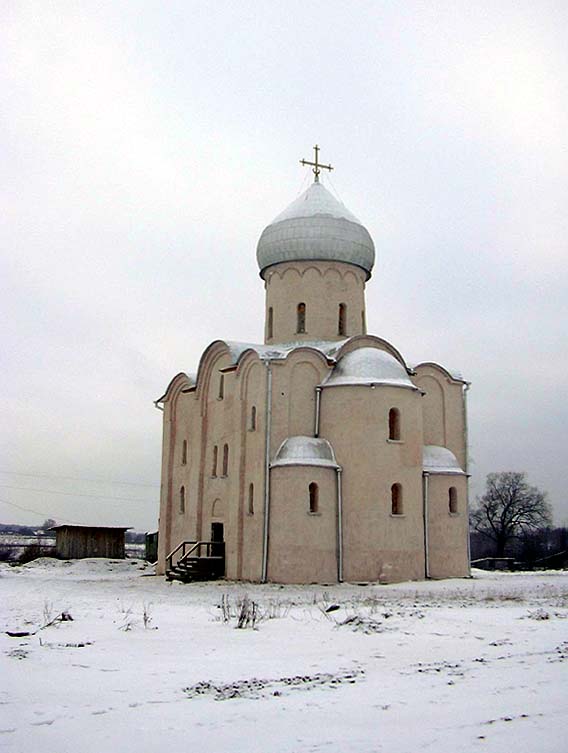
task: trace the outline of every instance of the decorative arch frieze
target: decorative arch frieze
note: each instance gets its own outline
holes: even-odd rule
[[[270,284],[271,278],[275,276],[282,280],[289,274],[304,277],[307,272],[312,271],[317,272],[319,276],[323,277],[329,275],[337,275],[344,280],[351,276],[356,284],[364,283],[364,271],[357,268],[357,270],[353,269],[352,265],[338,261],[328,260],[298,261],[284,262],[276,265],[265,272],[265,282]]]
[[[363,274],[362,274],[358,277],[354,272],[350,270],[346,270],[343,276],[344,281],[347,281],[349,277],[352,277],[356,285],[360,283],[364,284]]]

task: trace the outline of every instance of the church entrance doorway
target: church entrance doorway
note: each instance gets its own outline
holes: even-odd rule
[[[213,542],[211,549],[212,556],[224,556],[224,524],[220,522],[213,522],[211,525],[211,542]]]

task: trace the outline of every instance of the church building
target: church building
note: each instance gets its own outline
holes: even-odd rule
[[[266,293],[263,344],[215,340],[204,351],[195,374],[178,372],[155,405],[164,411],[158,573],[186,580],[224,576],[233,580],[286,583],[381,582],[467,576],[469,572],[466,392],[469,385],[461,376],[433,361],[410,365],[391,342],[367,332],[365,292],[376,259],[373,241],[363,224],[320,183],[321,165],[316,146],[313,168],[315,181],[262,231],[257,248],[257,260]]]

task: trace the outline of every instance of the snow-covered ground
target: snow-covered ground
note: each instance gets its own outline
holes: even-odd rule
[[[392,585],[264,586],[223,582],[190,585],[168,584],[140,561],[83,560],[70,563],[44,559],[25,566],[0,565],[0,751],[60,753],[180,751],[345,752],[485,751],[499,753],[561,753],[568,744],[568,573],[513,574],[476,572],[473,579]],[[237,629],[235,613],[245,594],[256,604],[257,628]],[[31,633],[54,619],[54,624],[22,637],[9,637],[5,631]],[[55,619],[67,611],[73,620]]]

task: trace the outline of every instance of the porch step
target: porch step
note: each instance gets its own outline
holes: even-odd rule
[[[183,582],[214,580],[224,576],[225,558],[222,556],[216,556],[202,557],[197,556],[193,557],[187,557],[166,570],[166,578],[169,580],[177,580]]]

